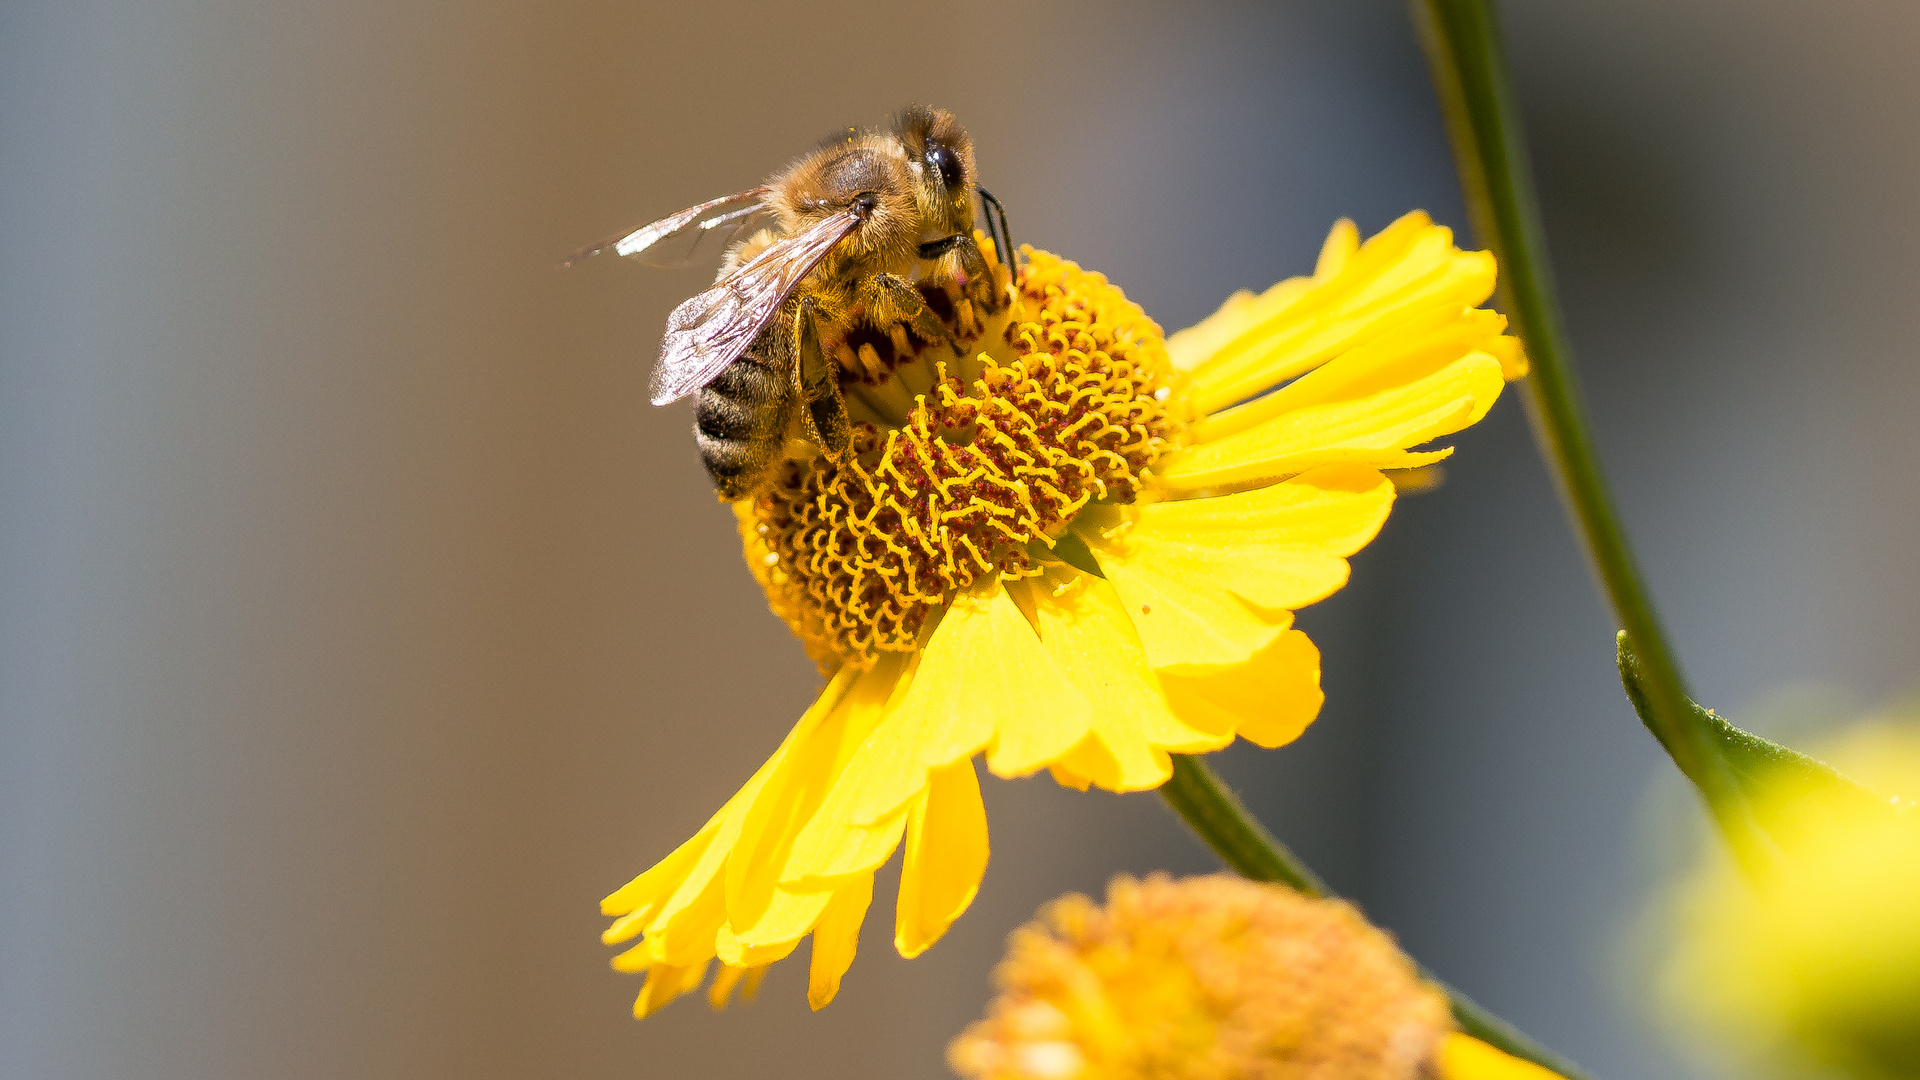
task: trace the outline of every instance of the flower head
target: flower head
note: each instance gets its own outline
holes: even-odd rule
[[[1667,952],[1661,975],[1665,1001],[1673,1013],[1717,1035],[1732,1052],[1764,1060],[1809,1059],[1865,1076],[1908,1077],[1920,1074],[1920,810],[1920,727],[1874,724],[1859,728],[1830,750],[1830,759],[1885,800],[1839,786],[1776,779],[1753,810],[1780,848],[1758,868],[1744,874],[1722,859],[1706,860],[1682,886],[1671,911],[1677,946]]]
[[[986,1016],[951,1043],[948,1062],[965,1080],[1414,1080],[1418,1077],[1530,1080],[1554,1075],[1455,1034],[1447,1001],[1385,935],[1344,902],[1306,897],[1285,888],[1222,875],[1176,880],[1157,875],[1140,882],[1122,876],[1110,884],[1105,906],[1077,894],[1056,901],[1011,936],[1007,956],[994,975],[1001,992]]]
[[[986,319],[953,297],[929,296],[967,348],[958,356],[897,328],[853,326],[834,344],[856,430],[854,459],[844,464],[798,452],[770,487],[734,505],[750,570],[830,681],[778,751],[693,839],[603,902],[609,944],[645,935],[615,966],[648,974],[635,1011],[642,1016],[698,984],[715,957],[728,969],[715,994],[813,936],[809,1000],[825,1005],[851,961],[877,868],[905,843],[894,944],[907,957],[928,948],[971,901],[987,864],[987,833],[974,759],[1002,778],[1049,770],[1061,784],[1121,791],[1153,789],[1170,775],[1169,754],[1214,751],[1239,737],[1273,748],[1299,736],[1321,704],[1317,651],[1291,616],[1345,584],[1347,559],[1382,527],[1396,490],[1383,471],[1419,468],[1451,452],[1418,448],[1479,420],[1526,363],[1498,314],[1478,308],[1494,288],[1492,256],[1456,250],[1450,233],[1416,212],[1361,245],[1351,222],[1335,226],[1314,275],[1230,298],[1216,315],[1171,338],[1103,277],[1040,251],[1014,277],[994,263],[1009,304]]]

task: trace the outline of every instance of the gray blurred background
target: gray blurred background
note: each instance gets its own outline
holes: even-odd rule
[[[909,964],[891,954],[889,896],[835,1005],[809,1015],[803,956],[775,968],[757,1005],[717,1015],[695,998],[641,1024],[627,1016],[639,980],[608,971],[596,900],[687,837],[768,754],[817,688],[813,671],[743,572],[728,515],[708,494],[680,407],[651,410],[643,386],[665,313],[706,275],[603,262],[556,273],[559,255],[611,231],[750,184],[825,133],[924,100],[958,112],[1018,236],[1104,270],[1170,329],[1193,322],[1232,290],[1304,271],[1337,215],[1373,231],[1412,206],[1464,223],[1425,69],[1399,3],[909,5],[73,2],[0,5],[0,1075],[11,1077],[941,1077],[943,1043],[982,1009],[1003,935],[1049,897],[1128,871],[1212,866],[1152,796],[1076,795],[1044,779],[987,786],[995,855],[979,901],[936,950]],[[1560,278],[1602,446],[1639,549],[1702,697],[1731,711],[1784,682],[1824,679],[1868,698],[1912,685],[1920,603],[1910,532],[1920,516],[1916,276],[1920,7],[1863,1],[1531,2],[1504,5]],[[1645,875],[1639,809],[1666,767],[1617,693],[1606,619],[1511,394],[1450,461],[1444,489],[1403,503],[1344,593],[1303,617],[1327,654],[1325,717],[1296,747],[1226,754],[1222,767],[1276,829],[1438,971],[1608,1080],[1674,1075],[1678,1059],[1640,1016],[1618,957]]]

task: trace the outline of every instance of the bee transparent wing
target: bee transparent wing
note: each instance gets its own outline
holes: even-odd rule
[[[732,231],[722,226],[739,226],[749,216],[762,210],[759,202],[771,189],[763,186],[693,206],[626,233],[611,237],[575,252],[562,261],[561,266],[565,267],[592,255],[609,250],[622,257],[647,253],[665,244],[668,248],[691,247],[718,231],[730,236]],[[752,200],[754,205],[716,214],[723,207]],[[666,244],[677,238],[681,244]]]
[[[651,400],[654,405],[664,405],[699,390],[744,353],[761,331],[766,328],[792,291],[859,222],[859,216],[851,210],[830,216],[795,235],[778,241],[706,291],[680,304],[669,316],[659,358],[651,377]]]

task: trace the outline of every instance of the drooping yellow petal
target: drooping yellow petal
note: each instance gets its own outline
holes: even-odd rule
[[[947,765],[986,748],[998,731],[1012,733],[1008,750],[995,758],[1018,761],[1031,754],[1030,742],[1044,741],[1048,730],[1085,731],[1091,707],[1084,691],[1062,675],[1057,658],[1042,649],[1033,629],[998,584],[974,593],[948,611],[925,648],[904,699],[849,764],[840,783],[857,795],[850,818],[854,825],[869,825],[893,814],[925,788],[927,770]]]
[[[1153,667],[1238,664],[1269,645],[1290,623],[1288,612],[1324,598],[1347,581],[1347,557],[1368,543],[1386,520],[1395,496],[1393,484],[1373,469],[1331,465],[1267,487],[1218,497],[1159,502],[1093,520],[1089,546],[1125,605]]]
[[[751,968],[734,966],[723,964],[711,984],[708,995],[709,1004],[716,1010],[722,1010],[728,1005],[736,987]]]
[[[842,978],[853,962],[857,949],[859,932],[872,898],[873,884],[872,874],[862,874],[850,879],[834,893],[814,931],[809,976],[808,1000],[812,1009],[819,1010],[831,1002],[836,995]]]
[[[1212,354],[1191,368],[1193,405],[1201,414],[1218,410],[1313,369],[1331,358],[1382,335],[1433,309],[1459,311],[1475,307],[1493,292],[1495,262],[1489,254],[1455,250],[1450,231],[1418,213],[1405,216],[1343,259],[1329,260],[1339,268],[1328,277],[1285,281],[1251,303],[1241,302],[1198,328]],[[1169,343],[1170,355],[1178,357],[1193,347],[1176,335]]]
[[[1296,739],[1316,717],[1325,697],[1320,688],[1320,660],[1318,650],[1304,632],[1291,629],[1242,663],[1210,666],[1188,665],[1160,669],[1156,673],[1175,713],[1196,726],[1212,728],[1229,727],[1256,744],[1271,750]]]
[[[822,888],[835,879],[876,868],[886,861],[901,842],[907,815],[904,807],[872,826],[862,826],[853,822],[853,807],[860,795],[856,786],[837,787],[799,834],[780,873],[783,884],[802,890]]]
[[[674,962],[683,966],[702,953],[696,943],[705,938],[709,957],[711,934],[726,921],[721,876],[744,821],[766,783],[780,768],[795,744],[805,740],[853,686],[858,674],[849,670],[838,674],[770,758],[693,839],[602,901],[603,914],[620,917],[602,936],[608,945],[629,939],[644,930],[654,943],[649,950],[656,959],[680,958]],[[668,938],[687,943],[681,948],[670,950],[658,943]]]
[[[642,942],[617,954],[611,959],[610,964],[613,970],[625,973],[641,973],[647,971],[653,964],[653,959],[645,943]]]
[[[682,967],[712,955],[712,937],[725,922],[724,873],[727,857],[747,808],[786,749],[785,745],[721,811],[719,826],[701,850],[698,860],[675,880],[650,882],[649,889],[672,888],[663,900],[647,900],[645,893],[636,893],[647,904],[616,921],[602,935],[603,941],[611,945],[645,932],[648,937],[643,945],[652,960]],[[603,910],[619,911],[611,896],[603,904]]]
[[[896,910],[895,947],[904,958],[913,958],[932,945],[970,904],[978,890],[989,856],[986,814],[971,758],[933,771],[928,788],[912,809],[906,836],[906,846]]]
[[[794,889],[776,887],[753,925],[739,928],[726,926],[715,936],[716,954],[726,963],[743,966],[771,963],[788,956],[819,920],[831,897],[831,889]]]
[[[810,724],[804,719],[790,746],[745,815],[726,865],[726,910],[728,923],[744,939],[763,946],[784,939],[784,931],[763,928],[787,855],[798,833],[812,820],[845,765],[886,714],[885,706],[899,681],[905,660],[890,655],[856,678],[844,696]],[[810,921],[824,902],[790,896],[783,899],[784,909],[775,924],[782,927]]]
[[[601,936],[604,943],[613,944],[627,940],[639,934],[699,865],[725,822],[737,814],[737,803],[751,800],[744,789],[692,837],[652,867],[601,901],[603,915],[619,916]]]
[[[1431,463],[1445,454],[1407,453],[1405,449],[1454,432],[1480,418],[1498,397],[1505,383],[1499,361],[1485,353],[1473,353],[1416,382],[1353,400],[1320,404],[1289,411],[1236,434],[1174,452],[1167,457],[1157,476],[1161,486],[1180,493],[1265,482],[1340,461],[1376,468],[1409,468]]]
[[[1043,649],[1089,700],[1100,702],[1087,736],[1062,760],[1073,771],[1112,791],[1146,790],[1160,785],[1170,774],[1169,752],[1191,753],[1220,748],[1232,739],[1232,730],[1208,731],[1191,727],[1173,714],[1147,662],[1147,655],[1117,592],[1107,581],[1056,564],[1041,577],[1009,584],[1009,590],[1026,589]]]
[[[697,987],[705,976],[709,961],[703,959],[696,963],[685,965],[656,964],[647,969],[647,977],[636,1000],[633,1012],[636,1019],[644,1019],[680,995]]]

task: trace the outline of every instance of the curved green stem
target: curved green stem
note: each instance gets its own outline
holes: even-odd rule
[[[1195,756],[1172,755],[1173,776],[1158,790],[1183,821],[1232,869],[1248,879],[1282,884],[1310,896],[1334,896],[1322,880],[1263,826],[1206,763]],[[1462,1031],[1510,1054],[1531,1061],[1572,1080],[1591,1080],[1584,1072],[1532,1040],[1421,966],[1421,976],[1444,992]]]
[[[1525,147],[1491,0],[1413,0],[1413,9],[1431,65],[1474,230],[1500,261],[1500,302],[1525,345],[1533,370],[1523,386],[1536,441],[1548,462],[1605,593],[1642,666],[1649,728],[1703,797],[1730,841],[1743,846],[1748,829],[1732,776],[1712,736],[1694,723],[1684,678],[1635,561],[1603,475],[1589,430],[1559,313]]]

